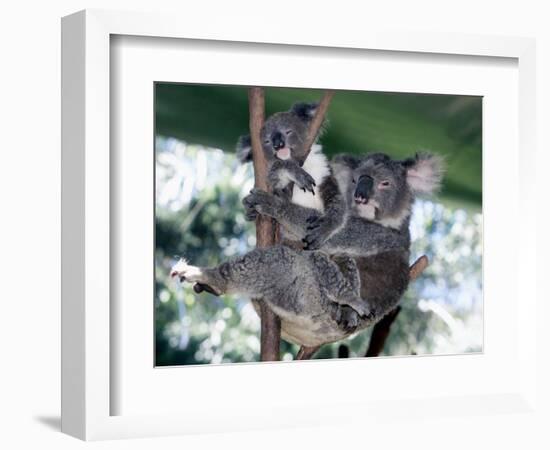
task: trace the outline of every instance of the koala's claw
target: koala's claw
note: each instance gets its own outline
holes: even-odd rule
[[[309,233],[309,234],[305,236],[302,240],[304,247],[305,250],[315,250],[320,248],[323,242],[322,236],[317,233]]]
[[[373,314],[370,308],[367,303],[368,302],[361,302],[359,303],[354,303],[352,308],[363,318],[368,318]]]
[[[305,192],[309,191],[315,196],[315,189],[316,184],[314,178],[308,173],[304,169],[299,168],[293,175],[294,181],[297,186]]]
[[[250,196],[248,196],[244,198],[242,202],[245,210],[245,216],[246,220],[251,221],[255,221],[259,214],[258,212],[255,208],[255,204],[251,201]]]
[[[307,224],[308,223],[307,227],[307,231],[313,231],[321,227],[330,227],[330,223],[325,216],[318,216],[312,215],[306,219]]]
[[[308,224],[306,228],[306,235],[302,241],[305,245],[305,249],[312,250],[320,248],[326,239],[327,235],[326,230],[326,220],[322,217],[318,217],[313,215],[306,219],[306,221]]]
[[[342,329],[346,332],[352,333],[356,330],[359,324],[359,316],[357,312],[352,308],[346,305],[336,305],[336,309],[333,318]]]
[[[315,230],[321,227],[321,223],[319,222],[311,222],[306,228],[308,232],[314,231]]]
[[[245,212],[245,219],[248,221],[254,221],[258,218],[259,214],[254,210],[249,211]]]
[[[306,220],[307,223],[310,224],[318,221],[321,218],[318,215],[312,214]]]
[[[197,282],[193,285],[193,289],[196,293],[200,293],[204,291],[216,296],[220,296],[221,295],[210,286],[206,284]]]

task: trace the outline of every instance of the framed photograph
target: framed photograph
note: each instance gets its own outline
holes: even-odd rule
[[[85,440],[255,429],[372,420],[398,420],[403,414],[448,416],[527,411],[535,399],[535,356],[524,343],[536,340],[534,272],[518,262],[530,259],[534,249],[532,199],[528,174],[534,164],[534,41],[521,38],[369,31],[361,35],[290,31],[283,36],[268,24],[262,31],[227,25],[210,32],[198,23],[160,14],[84,11],[62,18],[62,123],[62,430]],[[353,397],[337,395],[332,386],[355,386]]]

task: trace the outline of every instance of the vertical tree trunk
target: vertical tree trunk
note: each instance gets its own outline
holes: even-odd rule
[[[253,87],[248,90],[249,97],[250,129],[255,179],[255,186],[263,190],[268,191],[267,176],[267,163],[263,153],[260,137],[260,131],[263,125],[265,118],[265,98],[263,88]],[[280,320],[263,301],[260,301],[261,335],[261,361],[279,361],[280,333],[281,324]],[[256,227],[257,247],[267,247],[275,244],[276,229],[276,225],[272,219],[261,215],[259,215],[256,221]]]
[[[255,179],[255,187],[269,192],[269,187],[267,183],[267,163],[263,153],[260,132],[265,119],[265,98],[263,88],[253,87],[248,90],[249,100],[249,120]],[[279,361],[281,325],[280,320],[265,303],[260,301],[261,321],[261,361]],[[257,248],[270,246],[277,242],[279,233],[278,226],[272,219],[259,215],[256,221]],[[334,94],[334,91],[326,91],[321,100],[315,116],[309,128],[306,144],[307,153],[309,153],[323,123],[325,115]],[[317,349],[304,349],[300,351],[304,359],[309,359]]]

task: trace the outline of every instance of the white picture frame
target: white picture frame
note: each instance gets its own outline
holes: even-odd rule
[[[111,233],[110,188],[118,174],[111,172],[109,150],[111,145],[110,108],[113,93],[110,89],[111,37],[115,35],[215,41],[260,45],[282,44],[318,48],[370,50],[427,55],[438,54],[508,58],[516,60],[519,86],[517,135],[518,177],[513,180],[513,208],[523,220],[512,221],[508,226],[524,230],[534,227],[532,200],[519,203],[518,199],[533,199],[532,187],[526,175],[535,165],[534,125],[535,121],[535,48],[533,39],[426,33],[401,33],[378,30],[329,36],[320,29],[303,32],[291,29],[283,34],[268,25],[241,27],[219,23],[213,32],[196,22],[188,22],[182,27],[183,18],[170,15],[98,11],[81,11],[64,18],[62,24],[62,178],[62,431],[85,440],[154,436],[226,430],[227,431],[350,421],[383,415],[386,420],[398,420],[405,410],[413,416],[431,405],[442,415],[495,413],[505,409],[520,413],[535,407],[536,389],[536,353],[524,343],[536,341],[535,269],[516,264],[510,268],[510,286],[522,286],[521,306],[516,312],[513,337],[514,359],[507,364],[519,364],[516,371],[492,392],[465,391],[460,398],[456,390],[447,394],[423,394],[418,398],[399,395],[390,399],[337,401],[324,398],[316,402],[310,399],[300,406],[283,400],[271,406],[278,412],[270,417],[266,408],[253,410],[231,404],[216,405],[216,412],[209,415],[197,405],[186,405],[181,412],[112,415],[113,384],[111,370],[113,324],[110,320],[110,298],[112,294],[110,267],[112,246]],[[237,378],[243,374],[256,377],[315,377],[323,369],[307,363],[297,365],[271,364],[249,365],[224,370],[224,375]],[[526,231],[506,242],[515,260],[535,261],[535,236]],[[452,357],[430,362],[425,357],[423,370],[459,370],[473,367],[467,357]],[[486,364],[498,366],[506,358],[496,344],[486,352]],[[338,371],[338,366],[361,370],[362,361],[331,361],[331,370]],[[399,361],[386,359],[380,373],[399,370]],[[400,413],[392,412],[396,400],[401,402]],[[269,398],[254,398],[250,402],[270,402]],[[511,296],[517,301],[517,290],[510,289]],[[516,161],[511,161],[507,169],[514,170]],[[221,371],[221,367],[208,367],[209,371]],[[219,82],[229,79],[222,74]]]

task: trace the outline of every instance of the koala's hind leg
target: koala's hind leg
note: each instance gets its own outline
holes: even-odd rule
[[[255,298],[261,298],[278,308],[282,308],[283,316],[285,311],[299,312],[301,308],[299,303],[303,293],[304,288],[311,290],[307,279],[316,279],[308,273],[309,265],[299,252],[284,246],[279,245],[272,247],[254,250],[242,256],[231,259],[213,268],[206,268],[189,265],[186,261],[181,260],[172,268],[171,275],[185,281],[198,284],[196,291],[206,290],[217,295],[228,293],[240,293]]]
[[[340,288],[342,290],[342,294],[350,294],[354,296],[360,295],[360,279],[357,264],[353,258],[345,256],[335,256],[331,258],[339,268],[343,278]]]
[[[354,259],[349,257],[333,257],[332,259],[322,253],[312,252],[310,257],[314,260],[314,264],[318,267],[319,272],[323,274],[321,283],[323,288],[327,291],[331,300],[339,305],[347,305],[357,312],[361,316],[366,317],[370,316],[372,312],[369,303],[360,297],[360,281],[358,269]]]

